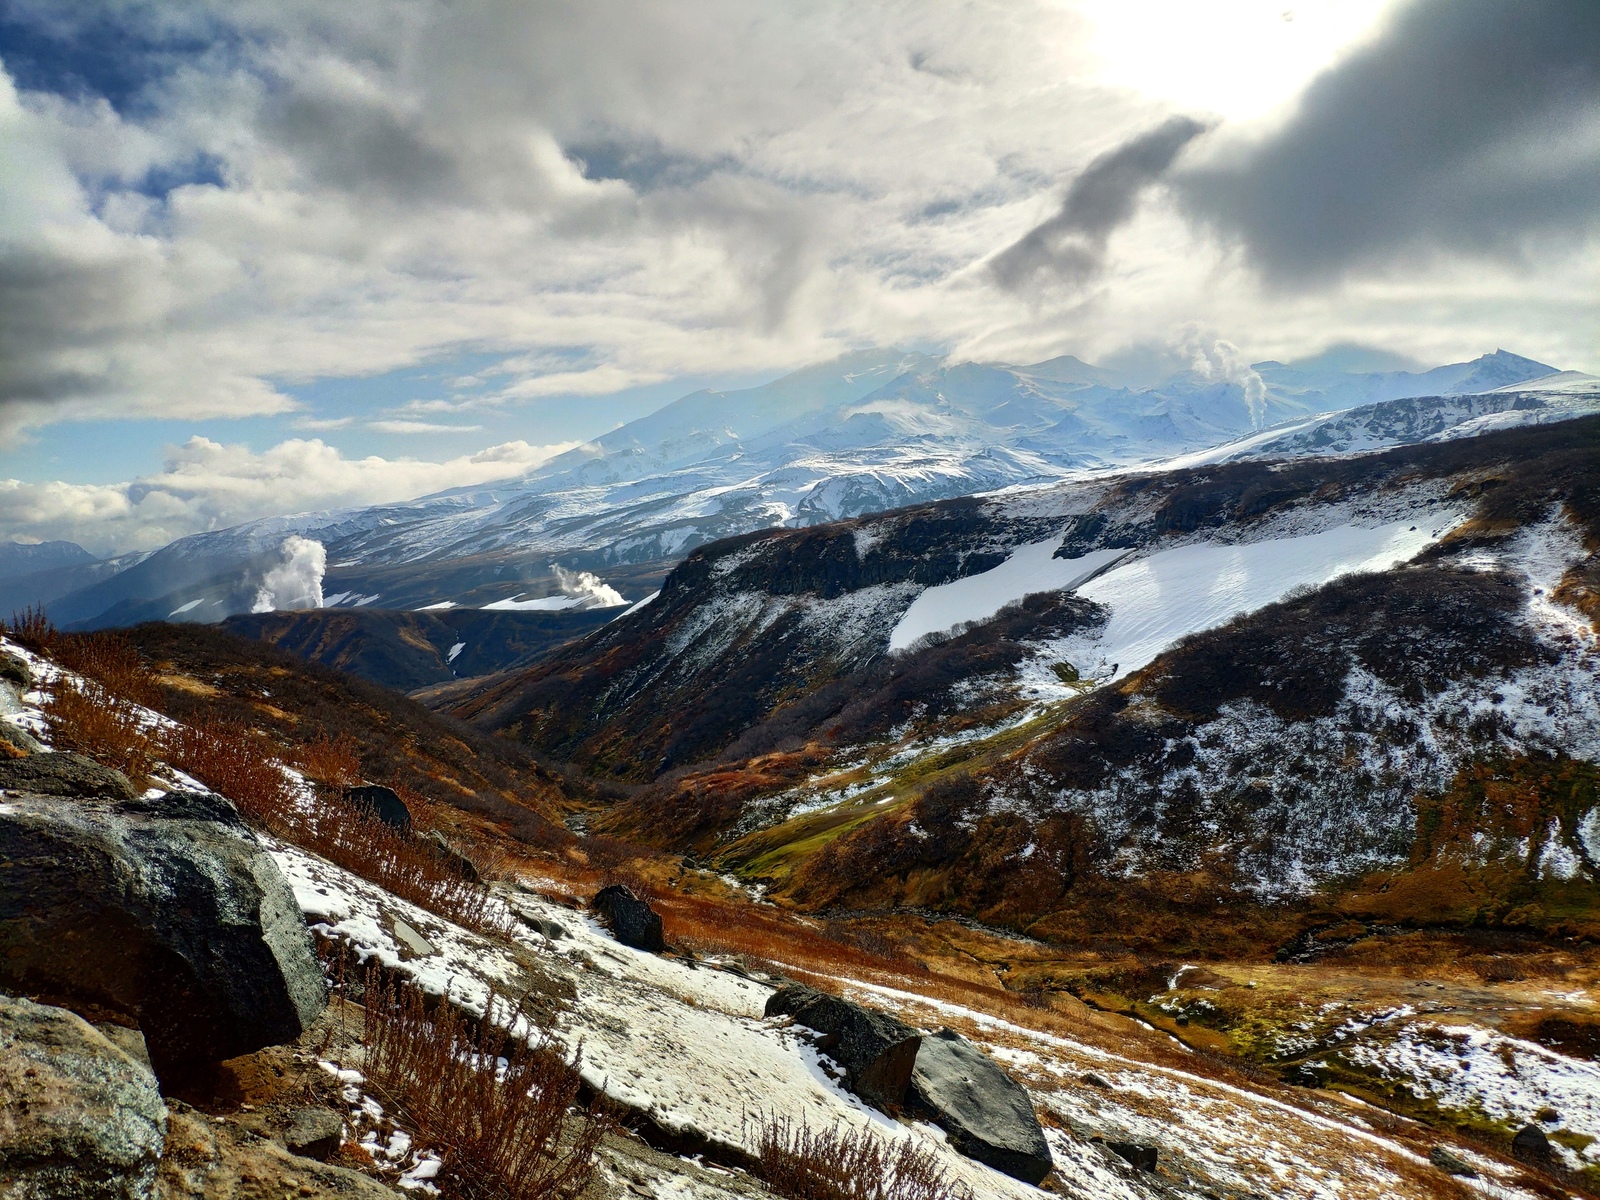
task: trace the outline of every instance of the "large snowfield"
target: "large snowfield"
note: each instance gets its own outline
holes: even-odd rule
[[[1059,537],[1019,547],[997,568],[923,591],[892,629],[889,649],[906,650],[925,637],[987,620],[1031,593],[1056,590],[1074,592],[1107,608],[1110,619],[1096,631],[1074,637],[1061,649],[1084,677],[1106,681],[1140,669],[1180,638],[1221,624],[1237,614],[1252,612],[1302,587],[1315,587],[1352,572],[1381,571],[1410,559],[1454,526],[1458,518],[1425,512],[1415,517],[1374,525],[1347,524],[1313,533],[1242,543],[1194,542],[1135,558],[1129,550],[1103,549],[1070,559],[1053,558]]]

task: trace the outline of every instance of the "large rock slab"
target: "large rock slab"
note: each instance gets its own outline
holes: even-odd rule
[[[128,778],[121,772],[104,766],[82,755],[64,752],[47,752],[0,760],[0,791],[83,798],[103,797],[132,801],[136,794]]]
[[[905,1104],[921,1037],[916,1031],[898,1019],[804,985],[794,984],[779,989],[767,1000],[765,1015],[791,1015],[795,1022],[824,1035],[817,1045],[846,1070],[845,1086],[866,1101],[884,1110]]]
[[[145,1200],[155,1194],[158,1165],[167,1132],[168,1114],[151,1070],[132,1060],[80,1017],[63,1009],[0,994],[0,1195],[9,1200]]]
[[[1049,1148],[1027,1092],[979,1048],[953,1030],[946,1029],[922,1039],[912,1074],[910,1094],[912,1106],[926,1113],[945,1130],[957,1151],[1017,1178],[1036,1185],[1053,1169]]]
[[[143,1032],[156,1073],[165,1082],[181,1080],[215,1062],[297,1038],[326,1005],[322,975],[293,893],[272,859],[223,798],[197,793],[172,793],[153,801],[82,800],[40,796],[7,797],[0,810],[0,988],[106,1009],[132,1018]]]
[[[661,917],[646,903],[625,886],[618,884],[602,888],[591,903],[591,909],[604,918],[619,942],[641,950],[659,952],[665,949]]]
[[[963,1154],[1028,1183],[1038,1184],[1053,1169],[1049,1148],[1027,1092],[979,1048],[953,1030],[946,1029],[922,1039],[911,1078],[911,1105],[927,1114],[946,1131],[952,1145]]]

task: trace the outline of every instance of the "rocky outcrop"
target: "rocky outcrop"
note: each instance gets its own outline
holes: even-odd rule
[[[0,716],[0,760],[44,753],[47,749],[24,729]],[[5,685],[0,684],[0,698],[3,698]]]
[[[1037,1185],[1053,1167],[1050,1151],[1026,1090],[1012,1079],[979,1048],[954,1031],[947,1029],[921,1040],[911,1077],[910,1104],[930,1117],[946,1131],[953,1146],[963,1154],[1014,1177]]]
[[[121,772],[104,766],[80,754],[50,752],[0,760],[0,791],[67,797],[103,797],[132,801],[136,794],[128,778]]]
[[[35,683],[33,672],[27,661],[20,656],[8,651],[0,650],[0,680],[12,685],[21,693],[32,689]]]
[[[0,1194],[10,1200],[144,1200],[155,1195],[158,1162],[166,1138],[168,1114],[150,1070],[129,1058],[81,1018],[66,1010],[0,995]]]
[[[788,1015],[797,1023],[824,1035],[817,1045],[846,1071],[845,1086],[866,1101],[882,1109],[898,1107],[906,1101],[921,1038],[915,1030],[895,1018],[804,985],[794,984],[779,989],[766,1001],[765,1016]]]
[[[363,1174],[292,1153],[284,1147],[232,1121],[212,1121],[181,1102],[173,1102],[166,1151],[160,1167],[159,1200],[257,1200],[263,1198],[293,1197],[297,1200],[395,1200],[400,1193]]]
[[[409,832],[412,825],[412,818],[408,808],[393,789],[379,785],[363,785],[344,789],[344,800],[353,807],[375,818],[399,832]]]
[[[324,1162],[340,1147],[344,1121],[338,1112],[322,1106],[309,1106],[298,1109],[291,1113],[283,1134],[284,1145],[292,1153]]]
[[[135,1020],[144,1035],[157,1076],[176,1080],[220,1060],[296,1038],[326,1004],[322,976],[292,892],[272,859],[223,798],[196,793],[171,793],[158,800],[69,799],[32,795],[9,798],[0,809],[0,863],[4,863],[5,885],[0,891],[0,987],[108,1010]]]
[[[601,890],[591,903],[591,908],[605,919],[618,941],[641,950],[659,952],[666,949],[661,918],[646,902],[640,899],[626,886],[618,884],[609,886]]]

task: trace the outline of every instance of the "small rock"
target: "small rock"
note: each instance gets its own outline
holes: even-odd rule
[[[160,1166],[161,1200],[209,1200],[259,1198],[266,1200],[339,1197],[343,1200],[395,1200],[400,1193],[365,1175],[291,1153],[282,1146],[232,1122],[211,1122],[181,1101],[172,1101],[167,1149]]]
[[[151,1071],[130,1059],[75,1013],[21,999],[0,995],[0,1195],[17,1200],[147,1200],[155,1194],[157,1170],[166,1137],[168,1114]]]
[[[24,729],[10,721],[0,718],[0,758],[18,758],[28,755],[35,755],[47,752],[47,748]]]
[[[437,830],[431,830],[421,835],[421,839],[429,843],[439,858],[464,878],[475,883],[482,883],[483,879],[476,865],[470,857],[453,845]]]
[[[393,931],[402,960],[427,957],[437,954],[438,950],[427,940],[425,936],[399,917],[394,917],[391,922]]]
[[[1120,1141],[1108,1141],[1105,1146],[1140,1171],[1151,1172],[1156,1171],[1158,1160],[1158,1148],[1153,1145]]]
[[[665,949],[661,918],[647,903],[640,899],[625,885],[611,885],[601,890],[591,903],[591,908],[604,917],[618,941],[638,949],[659,953]]]
[[[1551,1151],[1550,1143],[1543,1129],[1536,1125],[1530,1124],[1525,1126],[1516,1133],[1512,1141],[1513,1153],[1520,1157],[1539,1159],[1549,1158]]]
[[[947,1132],[951,1144],[958,1152],[1030,1184],[1038,1184],[1053,1170],[1052,1156],[1026,1090],[1012,1079],[979,1048],[954,1031],[947,1029],[921,1040],[911,1077],[910,1103],[928,1114]]]
[[[1289,1085],[1311,1089],[1322,1088],[1326,1082],[1327,1071],[1312,1064],[1301,1063],[1289,1066],[1282,1073],[1283,1082]]]
[[[517,914],[524,924],[551,940],[567,937],[567,930],[560,924],[550,919],[518,911]]]
[[[12,652],[0,650],[0,680],[14,685],[19,692],[26,692],[34,688],[35,680],[31,667],[25,660]]]
[[[765,1016],[791,1015],[796,1023],[823,1034],[817,1046],[846,1070],[845,1087],[881,1110],[904,1105],[922,1038],[914,1029],[895,1018],[803,985],[796,984],[778,989],[766,1002]]]
[[[338,1112],[324,1107],[303,1107],[291,1113],[284,1134],[284,1143],[289,1152],[320,1161],[325,1161],[340,1147],[344,1121]]]
[[[1083,1084],[1105,1090],[1110,1090],[1112,1085],[1101,1076],[1093,1072],[1087,1072],[1080,1077]]]
[[[363,811],[399,832],[410,832],[412,825],[412,817],[407,807],[395,791],[389,787],[378,785],[363,785],[344,789],[343,798],[351,806]]]
[[[1429,1157],[1431,1163],[1450,1174],[1470,1178],[1477,1178],[1478,1172],[1465,1159],[1448,1147],[1440,1145],[1432,1148]]]
[[[34,752],[25,757],[0,759],[0,791],[23,792],[39,795],[88,798],[103,797],[115,800],[133,800],[136,794],[132,785],[124,774],[76,753]]]

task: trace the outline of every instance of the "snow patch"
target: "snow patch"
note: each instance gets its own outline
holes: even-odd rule
[[[1178,640],[1280,600],[1297,588],[1322,586],[1345,574],[1388,569],[1407,561],[1442,535],[1438,517],[1425,515],[1370,527],[1345,525],[1310,534],[1236,544],[1201,542],[1175,547],[1117,565],[1075,589],[1077,594],[1109,609],[1110,620],[1097,631],[1072,635],[1053,647],[1052,657],[1072,662],[1085,677],[1113,679],[1141,669]],[[1457,522],[1451,517],[1443,523],[1447,529]]]
[[[890,651],[906,650],[924,637],[991,619],[1008,605],[1036,592],[1073,591],[1132,552],[1126,549],[1095,550],[1075,559],[1054,558],[1061,539],[1056,537],[1016,548],[1004,563],[987,571],[924,590],[908,608],[890,634]]]

